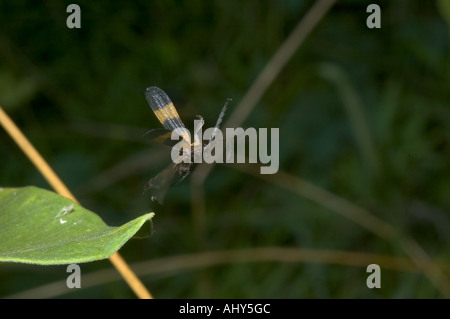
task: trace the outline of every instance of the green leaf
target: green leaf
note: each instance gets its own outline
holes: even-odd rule
[[[138,231],[145,222],[153,217],[154,213],[149,213],[139,217],[119,227],[111,227],[106,225],[99,216],[85,209],[71,200],[52,192],[34,187],[26,187],[22,188],[0,188],[0,261],[39,264],[45,265],[56,264],[65,264],[87,262],[107,258],[113,254]]]

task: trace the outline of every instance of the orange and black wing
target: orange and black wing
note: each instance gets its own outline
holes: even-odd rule
[[[171,140],[171,136],[173,131],[183,138],[184,142],[190,147],[190,136],[181,119],[172,101],[164,91],[157,87],[148,87],[145,92],[145,96],[148,103],[158,119],[164,127],[164,129],[155,129],[145,134],[151,137],[154,141],[168,145],[173,145],[179,141]],[[145,191],[151,190],[152,196],[152,200],[158,200],[161,204],[165,195],[173,181],[179,182],[189,174],[191,165],[183,163],[176,164],[172,163],[170,165],[149,181],[144,190]]]
[[[179,128],[185,128],[175,107],[171,100],[168,96],[164,91],[157,87],[150,87],[146,89],[145,94],[146,99],[156,116],[163,126],[168,130],[175,130]]]

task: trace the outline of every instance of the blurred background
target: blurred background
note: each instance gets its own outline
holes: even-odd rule
[[[386,1],[339,0],[323,16],[265,88],[253,87],[262,71],[273,66],[273,56],[317,1],[76,1],[81,8],[81,29],[68,29],[66,7],[74,1],[36,1],[0,1],[0,103],[84,206],[96,213],[109,225],[117,226],[153,210],[153,233],[151,238],[130,240],[120,251],[156,298],[449,298],[450,195],[450,112],[449,9],[445,2],[410,0]],[[274,175],[258,175],[259,164],[201,166],[181,184],[169,190],[162,206],[143,193],[144,184],[170,162],[170,150],[145,138],[147,130],[162,127],[145,101],[144,91],[147,86],[159,86],[172,98],[187,128],[192,129],[194,116],[201,113],[208,127],[213,126],[227,97],[233,99],[225,118],[238,117],[242,127],[280,128],[280,171]],[[46,298],[132,298],[136,297],[107,260],[82,264],[82,290],[65,289],[66,266],[41,266],[0,263],[0,296]],[[0,132],[0,186],[9,187],[32,185],[51,188],[2,128]],[[366,288],[366,266],[377,262],[382,270],[380,290]],[[381,6],[381,29],[368,29],[366,7],[372,2]],[[257,97],[246,115],[243,100],[252,88]]]

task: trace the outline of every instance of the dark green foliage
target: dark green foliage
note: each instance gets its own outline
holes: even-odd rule
[[[187,128],[192,129],[195,114],[203,115],[207,127],[212,127],[227,97],[233,98],[228,115],[233,111],[259,73],[314,1],[101,1],[78,1],[82,11],[82,28],[70,30],[65,27],[67,1],[4,1],[0,3],[0,103],[62,178],[85,207],[100,214],[107,224],[121,224],[148,211],[155,211],[153,236],[148,239],[130,241],[121,251],[127,262],[141,261],[195,252],[273,246],[356,251],[406,257],[398,242],[385,240],[330,210],[299,195],[226,166],[217,165],[205,181],[206,212],[203,234],[192,209],[191,177],[170,190],[163,206],[151,202],[149,196],[142,194],[144,184],[170,161],[170,152],[152,144],[142,135],[150,129],[161,127],[144,98],[145,87],[157,86],[165,90],[173,100]],[[435,261],[448,262],[450,241],[450,93],[449,26],[433,1],[381,1],[382,29],[368,29],[365,24],[368,1],[339,0],[300,48],[270,87],[242,127],[280,127],[280,170],[319,186],[360,206],[418,242]],[[260,262],[226,265],[170,273],[152,274],[142,279],[155,297],[318,298],[419,298],[443,297],[424,274],[388,270],[382,272],[382,290],[367,290],[365,268],[332,264]],[[28,185],[49,187],[6,134],[0,130],[0,185],[17,187]],[[18,267],[0,264],[0,297],[65,278],[66,274],[61,268]],[[96,288],[95,297],[131,297],[122,281]],[[105,262],[82,265],[83,272],[113,267]],[[351,104],[363,114],[363,118],[351,117]],[[361,139],[357,129],[362,126],[369,134],[369,139]],[[93,292],[75,292],[74,297],[93,297]],[[35,279],[44,271],[41,282]]]

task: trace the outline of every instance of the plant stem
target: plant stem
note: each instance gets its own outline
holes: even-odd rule
[[[78,203],[78,201],[54,171],[10,118],[0,105],[0,123],[15,142],[27,156],[57,193]],[[117,252],[108,258],[114,266],[137,296],[142,299],[151,299],[152,297],[150,293],[131,269],[122,257]]]

